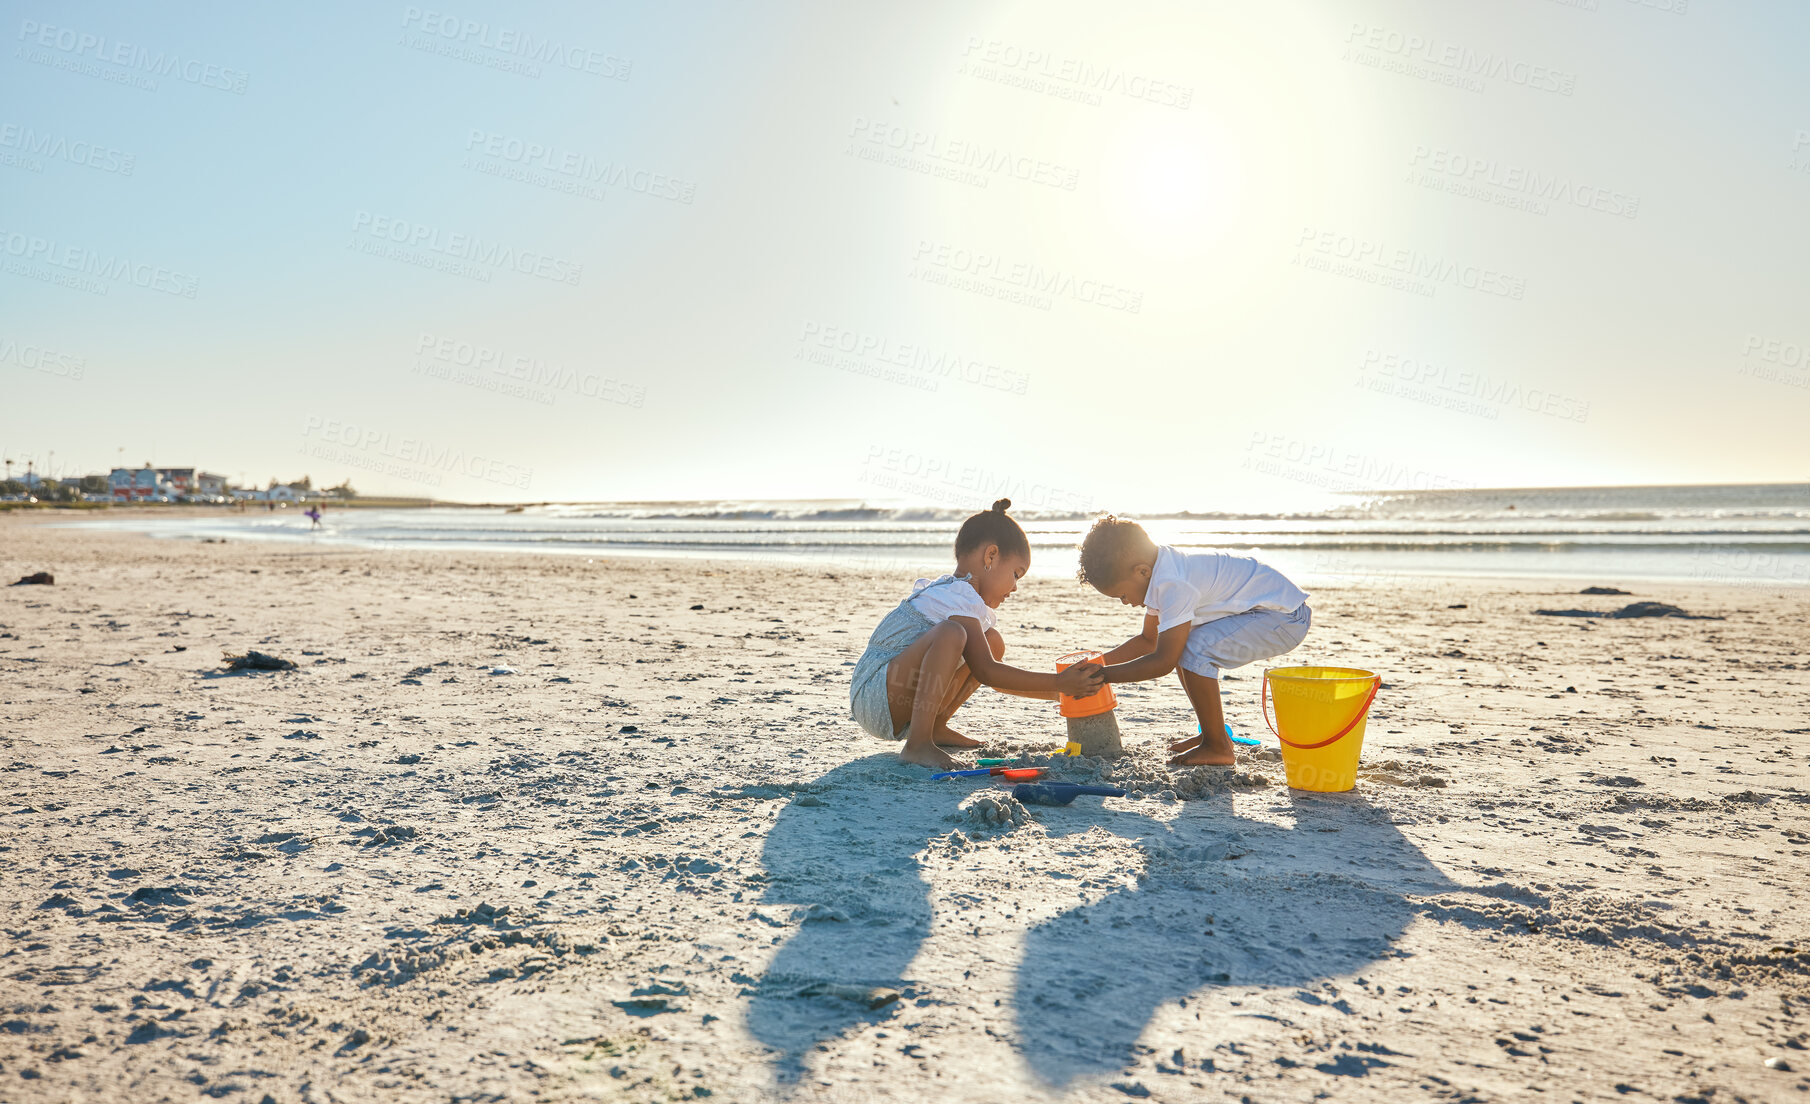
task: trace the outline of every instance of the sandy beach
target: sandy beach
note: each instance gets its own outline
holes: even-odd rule
[[[1127,760],[1054,762],[1055,776],[1123,785],[1129,796],[1026,810],[967,780],[932,783],[848,720],[847,674],[873,626],[910,583],[902,574],[744,563],[398,551],[152,539],[0,516],[0,577],[52,571],[56,584],[0,590],[0,1101],[747,1101],[1649,1100],[1714,1103],[1810,1100],[1810,682],[1802,652],[1810,590],[1618,581],[1386,580],[1314,589],[1315,628],[1290,661],[1354,664],[1383,674],[1355,791],[1331,796],[1290,792],[1275,751],[1243,752],[1238,767],[1169,771],[1160,750],[1192,717],[1174,681],[1119,688]],[[1034,579],[1000,610],[1009,661],[1040,669],[1075,647],[1112,645],[1136,630],[1136,616],[1067,580]],[[988,748],[1046,763],[1063,729],[1053,706],[981,691],[956,722]],[[1608,609],[1644,599],[1720,620],[1536,617],[1538,608]],[[1246,667],[1223,685],[1232,725],[1257,732],[1258,672]],[[221,656],[253,649],[295,661],[291,671],[225,673]],[[1628,598],[1579,595],[1589,584],[1626,587]]]

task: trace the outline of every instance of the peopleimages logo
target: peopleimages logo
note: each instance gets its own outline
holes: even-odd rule
[[[71,140],[62,135],[41,133],[15,123],[0,124],[0,148],[16,151],[22,155],[59,161],[125,176],[132,175],[136,160],[135,155],[106,146],[82,140]]]
[[[1068,191],[1077,189],[1079,170],[989,145],[857,116],[851,128],[849,152],[865,160],[874,160],[936,175],[961,174],[955,178],[984,186],[990,178],[1005,177]]]
[[[193,300],[198,292],[198,278],[167,268],[60,242],[51,239],[0,228],[0,254],[7,262],[9,271],[75,287],[104,295],[109,285],[98,281],[124,282],[142,288]],[[57,274],[29,268],[36,263],[62,270],[68,279],[59,279]]]
[[[1370,348],[1360,363],[1360,384],[1372,390],[1437,405],[1456,412],[1474,414],[1494,419],[1501,408],[1513,408],[1575,422],[1587,421],[1590,409],[1589,401],[1481,373]]]
[[[933,349],[921,343],[899,341],[855,329],[811,321],[803,323],[796,359],[933,391],[941,380],[954,379],[980,387],[1022,395],[1028,388],[1028,375],[946,349]]]
[[[1020,84],[1032,91],[1045,91],[1099,105],[1102,93],[1121,95],[1129,99],[1186,110],[1191,104],[1193,89],[1110,65],[1102,65],[1036,48],[1026,48],[1007,41],[969,36],[961,54],[973,68],[973,76],[1003,84]]]
[[[488,22],[460,18],[450,14],[409,6],[404,11],[403,26],[447,46],[467,50],[485,50],[517,60],[527,75],[538,77],[537,64],[626,81],[633,67],[630,60],[587,47],[507,27],[494,27]],[[476,60],[462,56],[460,60]]]
[[[1758,359],[1791,368],[1803,368],[1810,364],[1810,341],[1803,344],[1750,334],[1744,342],[1743,357],[1754,357],[1757,353]]]
[[[474,128],[469,130],[465,145],[467,168],[592,198],[602,198],[598,187],[612,187],[690,205],[695,197],[696,183],[651,170],[634,168],[617,161],[605,160],[556,146]],[[493,166],[471,160],[472,155],[491,159]]]
[[[1253,431],[1241,468],[1337,491],[1382,490],[1431,490],[1475,487],[1474,483],[1452,479],[1447,475],[1366,454],[1355,453],[1335,445],[1291,437],[1287,434]]]
[[[18,39],[23,44],[14,56],[37,63],[113,79],[138,76],[171,77],[196,85],[243,95],[249,78],[245,71],[223,67],[163,50],[153,51],[129,42],[27,19],[21,21]],[[118,67],[126,73],[107,73],[93,68],[94,62]],[[127,81],[155,91],[155,82]]]
[[[1396,247],[1356,236],[1304,226],[1297,239],[1296,263],[1318,270],[1325,266],[1308,261],[1338,262],[1326,271],[1358,278],[1396,279],[1427,288],[1443,284],[1517,300],[1525,298],[1525,278],[1428,254],[1406,247]]]
[[[1750,334],[1745,340],[1739,374],[1802,388],[1810,385],[1810,339],[1802,343]]]
[[[1351,50],[1370,51],[1373,57],[1386,55],[1408,66],[1429,66],[1459,79],[1494,78],[1527,88],[1569,96],[1575,91],[1576,74],[1490,52],[1479,52],[1468,46],[1354,21],[1346,36],[1348,60],[1363,61],[1363,57],[1350,55]],[[1406,75],[1421,76],[1418,72],[1409,71]]]
[[[85,358],[34,344],[22,344],[11,338],[0,338],[0,363],[13,363],[22,368],[79,382],[84,377],[86,364]]]
[[[1042,510],[1087,513],[1093,510],[1093,498],[1067,489],[1014,475],[978,467],[957,459],[876,445],[870,447],[863,463],[861,481],[909,496],[957,506],[986,502],[1009,496],[1018,510]]]
[[[382,469],[366,464],[356,465],[371,470],[383,470],[392,474],[406,474],[404,468],[464,476],[523,490],[528,489],[532,474],[531,469],[408,436],[393,436],[387,431],[311,414],[305,420],[302,435],[306,440],[302,451],[325,459],[331,458],[328,452],[310,448],[308,444],[334,446],[387,464]]]
[[[582,276],[583,264],[535,251],[521,249],[458,232],[446,232],[437,227],[359,209],[355,216],[353,230],[355,234],[410,250],[422,250],[478,270],[503,269],[577,286]]]
[[[1415,145],[1408,164],[1431,175],[1443,185],[1442,189],[1458,194],[1467,193],[1444,182],[1493,188],[1533,201],[1526,207],[1538,214],[1546,214],[1545,203],[1567,205],[1631,219],[1638,215],[1640,200],[1637,196],[1577,181],[1567,176],[1543,172],[1489,158],[1472,156],[1440,147]]]
[[[1077,302],[1135,314],[1141,312],[1143,292],[1024,262],[1010,261],[999,256],[921,239],[913,255],[911,276],[1000,298],[1017,298],[1046,311],[1052,298],[1062,298]]]
[[[421,332],[416,340],[417,373],[549,404],[555,401],[554,392],[564,392],[586,398],[633,407],[644,406],[646,388],[595,371],[580,369],[526,354],[509,352],[460,338]]]

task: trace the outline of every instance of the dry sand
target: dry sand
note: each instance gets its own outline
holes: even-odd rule
[[[1436,579],[1321,588],[1302,660],[1366,665],[1385,674],[1354,793],[1292,794],[1273,752],[1245,754],[1237,769],[1165,770],[1160,745],[1188,730],[1187,702],[1174,682],[1120,688],[1128,761],[1066,761],[1057,775],[1127,784],[1132,796],[1030,810],[975,783],[930,782],[848,721],[847,673],[868,632],[909,582],[895,574],[786,567],[158,541],[0,518],[0,573],[55,572],[56,584],[0,592],[0,1101],[795,1100],[799,1101],[1454,1100],[1810,1101],[1810,814],[1805,591]],[[1001,610],[1010,659],[1032,667],[1130,635],[1135,616],[1060,579],[1031,582]],[[1064,732],[1053,705],[980,692],[958,726],[1042,762]],[[1725,620],[1574,620],[1531,616],[1533,608],[1610,608],[1632,599],[1579,597],[1581,584],[1614,585]],[[1228,716],[1241,732],[1261,727],[1251,668],[1225,683]],[[296,671],[223,675],[220,656],[250,648],[294,659]]]

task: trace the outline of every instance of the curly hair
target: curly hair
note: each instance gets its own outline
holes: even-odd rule
[[[996,544],[1003,555],[1031,555],[1027,536],[1017,522],[1005,512],[1011,507],[1011,499],[1003,498],[996,501],[990,509],[975,514],[966,519],[958,532],[955,543],[955,554],[959,557],[987,544]]]
[[[1111,586],[1122,580],[1135,562],[1156,556],[1156,545],[1141,526],[1134,521],[1109,514],[1097,518],[1081,543],[1077,576],[1080,582],[1098,587]]]

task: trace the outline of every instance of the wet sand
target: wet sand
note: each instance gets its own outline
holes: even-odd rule
[[[199,543],[62,529],[0,516],[0,574],[55,573],[56,585],[0,590],[0,1101],[766,1100],[837,1101],[1484,1099],[1751,1101],[1810,1099],[1810,782],[1805,590],[1579,581],[1383,580],[1314,589],[1315,629],[1291,660],[1359,665],[1384,674],[1356,791],[1334,796],[1290,792],[1275,751],[1241,752],[1237,768],[1166,769],[1161,747],[1191,728],[1186,699],[1174,681],[1118,688],[1127,760],[1054,762],[1054,776],[1124,785],[1128,797],[1028,808],[977,782],[930,783],[847,719],[847,673],[872,627],[910,580],[866,570]],[[1064,580],[1033,580],[1000,611],[1009,660],[1032,667],[1131,635],[1136,616]],[[1053,705],[980,692],[956,723],[996,752],[1044,762],[1065,733]],[[1647,599],[1724,620],[1551,618],[1533,609],[1611,609]],[[1253,669],[1224,682],[1228,718],[1242,734],[1260,730]],[[294,660],[294,671],[224,674],[221,655],[252,649]],[[1620,583],[1633,597],[1581,596],[1582,585]]]

